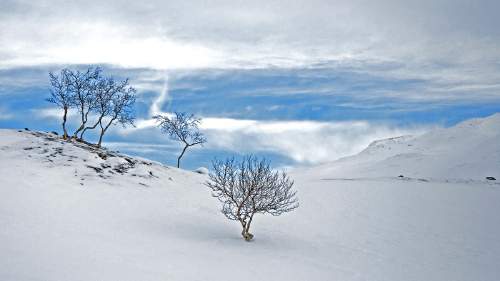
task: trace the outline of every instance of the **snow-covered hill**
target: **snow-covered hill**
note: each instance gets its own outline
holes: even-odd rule
[[[430,180],[455,181],[485,181],[487,177],[500,178],[500,114],[496,114],[486,118],[467,120],[453,127],[435,130],[420,136],[406,136],[376,141],[359,154],[341,159],[314,169],[314,174],[330,178],[343,177],[356,178],[395,177],[400,176]]]
[[[104,150],[97,151],[83,144],[64,142],[54,135],[28,131],[0,130],[0,280],[497,280],[500,275],[500,185],[495,181],[486,181],[484,175],[499,177],[498,133],[500,114],[486,119],[465,122],[453,128],[444,129],[418,137],[405,137],[375,142],[361,154],[312,169],[293,171],[291,175],[295,180],[301,206],[294,212],[278,217],[258,216],[252,228],[256,239],[250,243],[242,241],[238,224],[227,220],[219,211],[219,203],[204,185],[206,175],[164,166],[158,163]]]

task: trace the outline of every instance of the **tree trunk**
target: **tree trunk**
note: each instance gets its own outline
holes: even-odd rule
[[[66,107],[64,107],[63,124],[62,122],[63,132],[63,139],[67,141],[68,135],[66,127],[67,116],[68,108]]]
[[[102,143],[103,137],[105,133],[109,126],[109,125],[104,128],[101,127],[101,132],[99,138],[99,140],[97,144],[97,147],[100,148]]]
[[[180,161],[185,152],[189,146],[190,145],[185,145],[185,146],[182,151],[182,152],[179,156],[177,160],[177,168],[180,168]]]
[[[105,133],[105,129],[101,129],[101,134],[100,132],[99,140],[97,144],[97,147],[100,148],[101,146],[102,141],[104,133]]]
[[[253,234],[249,233],[249,230],[250,226],[253,216],[252,214],[248,222],[241,220],[240,221],[241,224],[243,229],[241,233],[244,239],[248,242],[252,240],[254,236]]]
[[[78,133],[83,129],[83,125],[79,125],[81,126],[74,132],[73,137],[74,139],[78,139]]]
[[[86,130],[90,128],[89,127],[85,127],[82,131],[80,135],[80,139],[84,140],[83,139],[83,136]]]
[[[102,118],[102,116],[100,116],[98,120],[93,126],[87,127],[84,128],[80,135],[80,139],[83,139],[83,136],[85,132],[89,129],[93,129],[92,130],[96,128],[99,123],[101,122]]]
[[[254,235],[249,232],[250,227],[253,217],[253,213],[250,217],[249,221],[246,224],[245,230],[244,230],[246,234],[244,237],[246,241],[251,241],[253,239]]]
[[[78,133],[84,128],[85,124],[85,122],[84,124],[82,119],[82,122],[79,128],[74,132],[73,137],[73,138],[78,139]]]
[[[116,117],[114,117],[114,118],[110,120],[108,124],[103,128],[101,123],[99,123],[101,128],[101,134],[100,132],[99,140],[97,146],[99,149],[101,146],[102,140],[104,135],[107,130],[116,119]]]
[[[76,139],[78,139],[78,133],[82,131],[85,127],[87,120],[87,116],[88,112],[86,113],[83,112],[84,110],[83,106],[81,109],[82,110],[81,117],[81,122],[82,122],[80,126],[75,132],[73,137]]]

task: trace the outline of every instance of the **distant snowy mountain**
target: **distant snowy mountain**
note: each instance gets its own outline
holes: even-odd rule
[[[318,167],[292,172],[301,205],[297,210],[280,217],[256,215],[253,225],[254,242],[242,241],[238,224],[225,218],[220,212],[220,204],[203,184],[207,179],[207,175],[164,166],[159,163],[106,150],[97,150],[84,144],[63,141],[56,135],[31,131],[0,130],[0,280],[261,280],[486,280],[498,280],[500,249],[500,183],[486,180],[485,176],[499,176],[499,135],[500,114],[488,118],[468,121],[451,128],[435,131],[419,137],[403,137],[374,142],[360,154]]]
[[[420,136],[406,136],[375,141],[359,154],[341,159],[314,169],[314,173],[318,173],[323,177],[352,177],[356,178],[377,177],[396,177],[400,175],[407,177],[443,180],[473,180],[480,181],[489,176],[500,178],[500,114],[496,114],[486,118],[469,120],[452,127],[432,131]]]

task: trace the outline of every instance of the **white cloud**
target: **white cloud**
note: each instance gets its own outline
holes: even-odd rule
[[[209,149],[220,149],[240,153],[270,152],[281,155],[301,164],[319,164],[357,153],[368,146],[368,144],[375,140],[410,134],[415,135],[425,132],[428,128],[424,127],[412,128],[398,128],[382,124],[371,123],[367,121],[328,122],[306,121],[265,121],[207,117],[202,119],[200,128],[207,137],[209,142],[204,146]],[[143,134],[144,130],[148,130],[154,127],[154,120],[142,120],[142,123],[135,128],[120,129],[119,134],[131,136]]]
[[[61,119],[62,121],[63,114],[63,110],[55,107],[53,108],[40,108],[31,110],[32,113],[39,117],[44,118],[57,119]],[[68,122],[69,123],[76,122],[79,120],[73,120],[73,121],[70,119],[79,116],[77,111],[75,110],[69,110],[67,114]]]
[[[326,162],[357,153],[368,146],[368,144],[374,140],[410,134],[422,134],[427,128],[394,128],[390,126],[381,124],[375,124],[365,121],[333,122],[298,121],[268,121],[204,118],[201,127],[209,138],[208,147],[240,152],[273,152],[292,159],[298,163],[307,164],[316,164]]]
[[[33,113],[38,116],[44,118],[49,118],[58,119],[62,118],[62,112],[60,109],[56,108],[44,108],[40,109],[36,109],[32,110]],[[69,110],[68,114],[71,114]],[[72,114],[75,116],[76,116],[76,114]]]
[[[152,144],[148,143],[130,142],[105,142],[105,146],[110,148],[114,150],[124,150],[136,153],[162,153],[173,154],[173,150],[177,150],[179,146],[173,143],[171,144]]]
[[[170,101],[168,83],[168,77],[165,73],[165,80],[162,88],[159,95],[158,96],[153,102],[150,108],[150,115],[152,116],[163,113],[161,109],[161,107],[166,103],[164,102]]]
[[[138,34],[131,34],[125,26],[117,26],[112,23],[102,22],[80,22],[76,20],[64,24],[64,29],[56,28],[61,23],[29,22],[22,25],[26,30],[21,30],[21,37],[16,33],[5,32],[7,38],[1,39],[0,44],[3,48],[2,52],[6,57],[2,62],[2,67],[17,66],[24,66],[46,64],[111,64],[123,67],[144,67],[157,69],[178,68],[199,68],[214,65],[219,54],[215,51],[195,43],[184,42],[167,38],[142,36]],[[30,36],[33,32],[37,32],[41,30],[45,31],[47,38],[37,42],[23,36]]]
[[[446,0],[442,1],[340,0],[216,1],[209,4],[204,0],[131,2],[124,0],[96,1],[69,1],[57,0],[19,1],[13,0],[0,3],[0,54],[2,67],[39,64],[106,63],[127,67],[176,68],[227,68],[308,66],[320,63],[336,61],[354,64],[358,61],[395,61],[403,64],[405,72],[415,75],[431,75],[425,67],[442,68],[435,75],[443,78],[444,69],[452,69],[448,76],[458,78],[471,75],[469,65],[491,67],[499,58],[500,33],[497,28],[500,22],[495,12],[500,8],[498,1],[486,1]]]
[[[202,69],[285,68],[331,68],[343,71],[361,72],[391,79],[418,79],[426,81],[427,88],[413,92],[394,93],[392,97],[419,100],[472,98],[498,99],[500,92],[500,47],[500,18],[494,13],[500,9],[500,2],[486,0],[474,1],[462,0],[424,1],[364,0],[216,1],[209,4],[204,0],[131,2],[126,0],[88,1],[39,0],[35,1],[9,0],[0,3],[0,69],[26,66],[64,64],[108,64],[120,67],[176,71]],[[140,89],[160,90],[162,86],[146,80],[133,82]],[[373,93],[391,97],[391,93]]]
[[[201,128],[207,130],[211,130],[232,131],[239,130],[254,126],[259,122],[252,120],[246,120],[226,118],[203,118],[202,121]]]

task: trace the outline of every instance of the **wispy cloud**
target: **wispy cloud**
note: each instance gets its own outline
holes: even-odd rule
[[[374,140],[410,134],[417,135],[427,131],[429,127],[398,128],[389,125],[365,121],[327,122],[309,121],[266,121],[207,117],[202,119],[200,128],[209,140],[205,147],[209,149],[228,151],[235,153],[271,153],[280,155],[300,164],[319,164],[357,153],[368,146],[368,144]],[[121,134],[130,136],[143,134],[144,130],[148,130],[154,127],[154,123],[145,126],[120,130]]]
[[[411,134],[415,135],[425,132],[428,128],[423,127],[417,128],[395,128],[388,125],[372,123],[365,121],[331,122],[299,121],[266,121],[205,118],[201,127],[209,137],[208,147],[229,150],[237,153],[252,152],[272,152],[294,160],[295,162],[305,164],[316,164],[330,161],[360,152],[373,140]]]
[[[58,108],[54,107],[52,108],[41,108],[33,109],[32,108],[31,113],[40,118],[61,119],[63,115],[63,111]],[[72,118],[78,116],[78,114],[76,110],[72,110],[68,111],[67,116],[68,118]],[[77,119],[75,122],[78,121]],[[68,121],[71,122],[71,121],[72,120]]]
[[[165,144],[153,144],[149,143],[131,142],[105,142],[105,146],[115,150],[125,150],[127,151],[141,154],[150,153],[168,152],[168,154],[173,154],[172,150],[177,150],[179,146],[173,143]]]
[[[163,84],[163,86],[158,96],[153,102],[151,105],[150,110],[150,115],[152,116],[157,115],[163,113],[162,108],[161,108],[164,104],[170,100],[169,94],[168,81],[168,77],[166,73],[165,75],[165,80]]]
[[[348,0],[329,1],[325,0],[291,1],[218,1],[209,5],[204,1],[165,1],[133,2],[121,0],[73,2],[59,0],[30,2],[13,0],[1,2],[0,51],[1,67],[9,67],[22,65],[107,63],[127,67],[144,67],[161,69],[232,68],[320,66],[326,62],[345,63],[355,66],[366,61],[392,62],[405,67],[398,70],[398,75],[430,76],[459,79],[480,74],[470,72],[472,64],[483,76],[496,65],[500,54],[498,47],[500,34],[497,28],[500,20],[495,13],[500,7],[497,1],[458,1],[454,0],[434,1],[427,0],[417,2],[384,0],[375,2],[367,0]],[[394,70],[384,69],[388,73]]]

